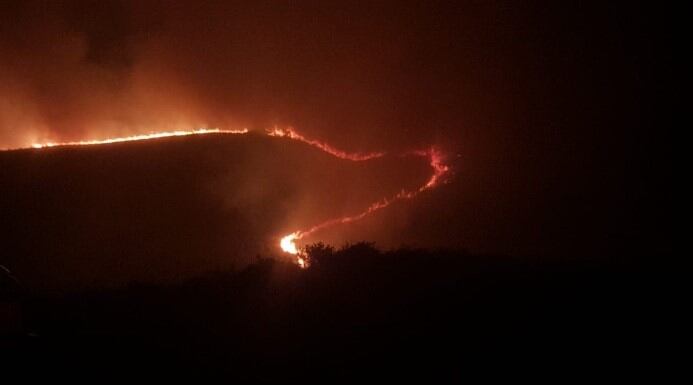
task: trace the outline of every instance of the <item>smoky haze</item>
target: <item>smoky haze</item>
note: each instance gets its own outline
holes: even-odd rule
[[[327,7],[309,4],[297,8],[288,4],[216,2],[176,2],[80,1],[63,3],[30,1],[2,5],[2,78],[8,80],[2,92],[1,144],[5,147],[16,147],[43,140],[62,141],[198,126],[243,127],[266,127],[276,123],[298,125],[303,131],[340,142],[351,148],[413,145],[434,140],[436,122],[426,118],[434,102],[417,96],[430,81],[439,84],[436,64],[426,51],[446,48],[428,46],[426,34],[447,34],[432,30],[431,20],[420,20],[419,7],[402,8],[384,5],[367,10],[356,4]]]
[[[542,3],[520,5],[503,1],[479,2],[329,2],[71,1],[9,1],[0,4],[0,148],[23,147],[35,142],[80,140],[200,127],[261,130],[276,125],[292,125],[306,135],[350,151],[384,151],[394,154],[435,145],[445,151],[456,175],[450,184],[394,210],[385,210],[359,226],[330,230],[321,236],[332,242],[367,239],[390,245],[467,248],[474,251],[520,254],[559,255],[617,251],[634,248],[641,252],[669,247],[668,237],[657,224],[667,221],[668,210],[654,206],[653,201],[668,202],[669,155],[659,155],[666,146],[652,134],[661,126],[662,74],[655,65],[668,59],[660,50],[658,13],[629,4],[601,5]],[[270,206],[292,211],[285,216],[301,223],[271,223],[276,229],[315,224],[306,217],[330,218],[332,213],[316,209],[320,183],[312,180],[291,197],[277,196]],[[244,190],[218,181],[216,192],[229,201],[256,194],[260,182],[248,183]],[[374,196],[394,186],[356,178],[350,190]],[[408,172],[395,162],[380,176]],[[255,157],[271,157],[261,146],[249,146]],[[298,169],[275,177],[295,178],[302,173]],[[296,166],[311,158],[303,153],[295,158]],[[235,161],[220,159],[222,167],[237,167]],[[363,203],[356,205],[334,210],[342,214]],[[249,162],[243,177],[253,178]],[[186,160],[174,167],[190,167]]]

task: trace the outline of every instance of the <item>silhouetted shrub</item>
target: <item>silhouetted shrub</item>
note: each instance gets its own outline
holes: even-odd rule
[[[326,258],[331,258],[334,254],[334,248],[330,245],[325,244],[322,242],[318,242],[306,246],[305,249],[306,254],[311,263],[319,263],[324,262]]]
[[[372,257],[381,255],[381,252],[375,247],[375,243],[371,242],[362,242],[364,241],[351,244],[347,243],[339,250],[337,254],[341,256],[350,257],[350,256],[363,258],[368,257]]]

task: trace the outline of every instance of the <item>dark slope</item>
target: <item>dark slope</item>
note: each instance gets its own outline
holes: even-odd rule
[[[357,212],[378,198],[422,183],[428,176],[428,165],[420,159],[392,157],[360,163],[341,160],[299,142],[251,134],[242,136],[213,135],[83,147],[72,147],[0,152],[0,232],[3,244],[0,261],[31,288],[69,288],[118,284],[133,281],[165,281],[189,278],[206,271],[243,266],[259,253],[266,255],[276,252],[276,237],[338,215]]]

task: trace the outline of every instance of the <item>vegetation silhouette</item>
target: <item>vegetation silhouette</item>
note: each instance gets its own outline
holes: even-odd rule
[[[337,248],[319,242],[303,248],[312,265],[304,271],[283,256],[260,257],[244,270],[217,272],[176,284],[132,283],[118,289],[95,289],[62,295],[30,292],[22,303],[24,334],[1,339],[11,350],[6,367],[13,370],[41,367],[42,371],[22,371],[33,376],[78,374],[87,376],[151,374],[161,378],[216,376],[236,382],[353,382],[367,375],[369,380],[423,380],[434,383],[462,379],[472,372],[505,373],[533,372],[540,362],[542,371],[569,373],[575,368],[632,366],[641,343],[631,338],[645,320],[634,316],[643,307],[637,264],[619,259],[539,260],[470,254],[462,251],[407,249],[380,251],[372,243],[361,242]]]

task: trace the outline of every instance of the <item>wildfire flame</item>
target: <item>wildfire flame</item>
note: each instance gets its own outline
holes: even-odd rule
[[[278,137],[287,138],[300,141],[302,142],[318,148],[336,157],[347,160],[356,161],[363,161],[381,157],[386,154],[383,152],[374,152],[362,154],[363,153],[348,153],[344,151],[336,149],[328,144],[317,140],[309,139],[298,133],[294,129],[290,127],[284,129],[276,127],[267,130],[267,135],[274,137]]]
[[[434,188],[444,181],[444,177],[450,170],[449,166],[443,163],[443,154],[434,148],[425,150],[415,151],[408,154],[428,158],[433,173],[426,183],[417,189],[408,191],[403,190],[393,196],[384,198],[373,203],[361,212],[353,215],[331,219],[305,230],[298,230],[280,238],[279,246],[282,250],[295,257],[295,262],[302,268],[306,268],[310,265],[307,257],[296,244],[297,241],[320,230],[340,224],[345,224],[357,221],[400,200],[411,199],[425,191]],[[97,145],[172,137],[214,134],[245,134],[249,132],[247,128],[235,130],[212,128],[200,128],[200,129],[157,132],[147,134],[91,140],[64,142],[57,142],[35,143],[28,147],[7,150],[17,150],[29,148],[34,148],[38,149],[63,146],[78,146]],[[335,148],[326,143],[307,138],[300,134],[290,127],[284,129],[275,127],[265,132],[268,136],[293,139],[315,147],[338,158],[353,161],[364,161],[384,156],[385,152],[357,153],[349,153]]]
[[[280,242],[280,246],[283,251],[296,256],[298,266],[306,267],[306,259],[301,253],[295,242],[320,230],[340,224],[345,224],[360,220],[367,216],[387,207],[393,203],[400,200],[411,199],[423,192],[436,187],[442,182],[445,175],[450,171],[450,167],[443,163],[443,154],[434,148],[426,150],[412,152],[411,154],[429,158],[429,163],[434,172],[426,183],[417,189],[409,191],[403,190],[393,196],[381,200],[373,203],[361,212],[354,215],[336,218],[331,219],[316,225],[306,230],[294,232],[281,238]]]
[[[309,266],[309,265],[306,258],[304,256],[300,255],[296,257],[296,262],[299,267],[303,269],[310,267]]]
[[[300,237],[300,232],[295,232],[281,238],[280,242],[280,246],[283,251],[290,254],[297,255],[300,253],[294,241]]]
[[[249,132],[248,129],[232,130],[224,130],[216,128],[200,128],[202,129],[168,131],[137,135],[102,139],[78,141],[66,142],[57,142],[35,143],[30,146],[33,148],[44,148],[64,146],[76,146],[95,145],[116,143],[134,141],[148,140],[161,138],[211,134],[245,134]]]

